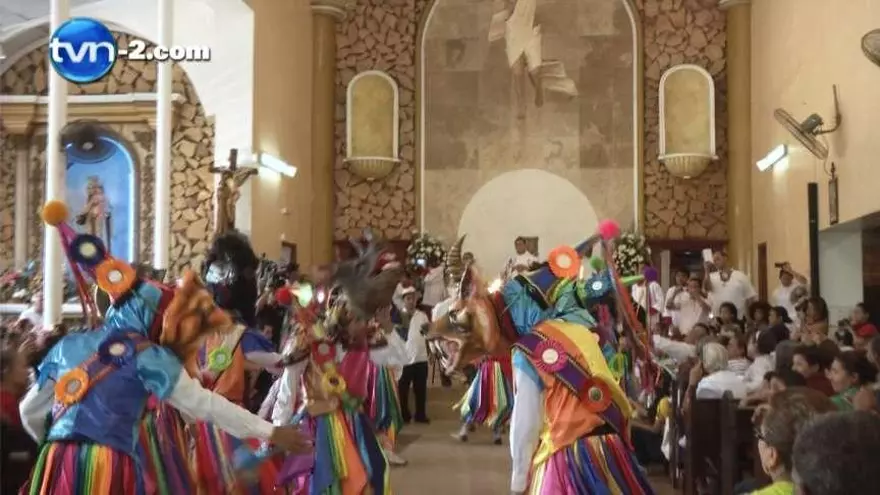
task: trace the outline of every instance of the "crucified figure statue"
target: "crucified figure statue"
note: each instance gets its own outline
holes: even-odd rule
[[[220,174],[220,180],[216,190],[217,198],[217,210],[215,228],[215,234],[219,235],[235,228],[235,219],[236,203],[240,196],[240,187],[252,176],[258,174],[258,168],[238,168],[237,159],[238,149],[231,149],[229,157],[229,163],[227,167],[214,167],[210,168],[211,173]]]

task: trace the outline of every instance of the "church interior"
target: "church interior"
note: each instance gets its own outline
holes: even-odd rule
[[[249,237],[258,255],[309,269],[342,258],[366,229],[389,241],[401,257],[418,234],[427,232],[448,246],[465,233],[467,247],[487,272],[501,271],[518,237],[540,258],[557,245],[578,243],[607,218],[644,237],[664,290],[673,283],[676,268],[702,270],[706,249],[725,250],[765,300],[777,285],[776,270],[785,262],[810,277],[814,293],[827,301],[831,322],[846,317],[855,301],[880,302],[880,196],[873,189],[880,180],[880,141],[873,137],[880,122],[880,2],[872,0],[226,0],[3,0],[0,4],[0,274],[0,314],[19,313],[41,286],[47,302],[67,314],[78,311],[59,282],[67,273],[49,265],[40,205],[53,197],[67,202],[78,228],[103,238],[113,256],[162,269],[170,280],[187,268],[201,269],[214,234],[233,227]],[[396,493],[503,493],[508,492],[510,453],[477,434],[469,444],[457,444],[447,435],[457,427],[450,391],[439,387],[429,401],[438,412],[432,426],[417,425],[401,434],[401,451],[410,465],[391,471]],[[139,39],[147,46],[208,47],[211,59],[163,63],[119,57],[107,76],[89,84],[54,83],[47,39],[67,17],[88,17],[105,23],[121,47]],[[675,493],[674,482],[660,475],[654,482],[660,493]],[[68,152],[53,160],[59,138]],[[10,282],[26,271],[28,287]]]

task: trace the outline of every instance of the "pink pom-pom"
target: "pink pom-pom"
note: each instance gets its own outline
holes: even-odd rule
[[[597,231],[604,241],[608,241],[617,238],[620,234],[620,228],[618,223],[613,220],[603,220],[598,224]]]
[[[644,268],[643,273],[645,280],[649,282],[656,282],[659,278],[659,272],[653,267],[649,266]]]

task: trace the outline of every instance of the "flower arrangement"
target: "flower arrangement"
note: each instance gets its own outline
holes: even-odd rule
[[[630,276],[639,274],[640,267],[650,261],[651,251],[647,244],[645,237],[640,233],[633,231],[627,231],[620,235],[615,244],[613,255],[613,260],[618,271],[621,276]]]
[[[406,257],[406,266],[407,270],[413,273],[423,273],[430,268],[438,265],[444,262],[446,255],[446,250],[439,239],[426,233],[414,233],[413,239],[407,248]]]

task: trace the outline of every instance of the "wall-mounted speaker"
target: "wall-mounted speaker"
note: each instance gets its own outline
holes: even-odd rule
[[[819,296],[820,292],[819,251],[819,204],[818,183],[812,182],[807,184],[808,207],[808,227],[809,249],[810,277],[810,287],[812,296]]]

